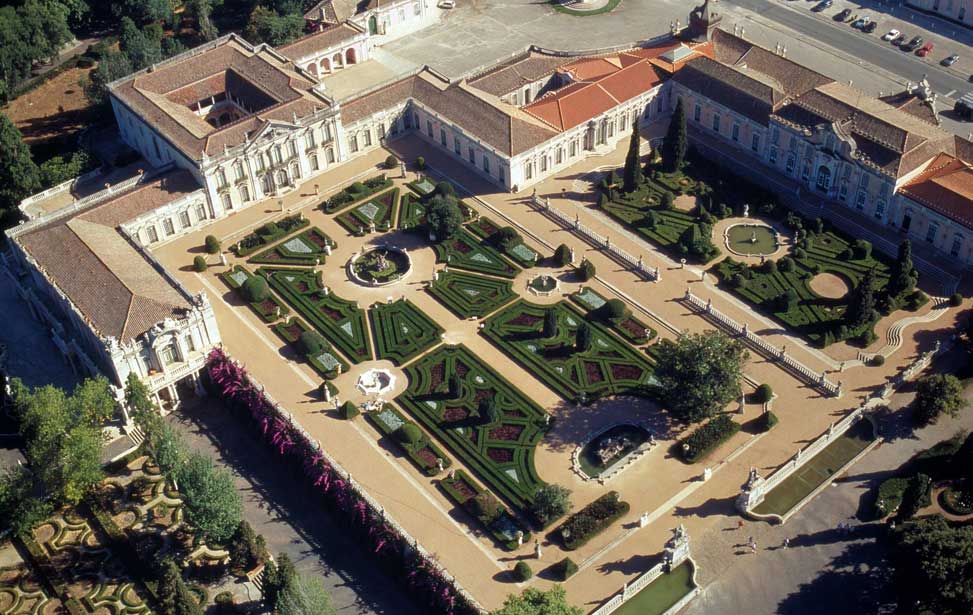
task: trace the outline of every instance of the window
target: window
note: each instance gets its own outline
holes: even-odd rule
[[[935,240],[938,233],[938,225],[934,223],[930,223],[925,236],[925,241],[932,244]]]
[[[278,145],[272,149],[273,155],[273,162],[279,164],[282,160],[282,152],[281,147]]]
[[[332,133],[330,124],[325,124],[323,127],[324,141],[327,142],[332,140]]]
[[[159,239],[158,234],[155,226],[148,226],[147,231],[148,239],[149,243],[156,243]]]
[[[953,240],[952,245],[950,250],[950,254],[954,257],[958,256],[962,247],[963,239],[961,235],[956,235]]]
[[[697,104],[694,108],[694,113],[693,117],[694,121],[698,122],[701,121],[701,106]]]
[[[319,169],[319,164],[317,155],[312,155],[309,159],[310,166],[313,171],[318,171]]]
[[[307,147],[311,148],[315,147],[316,143],[315,142],[315,138],[313,129],[308,131],[306,135]]]
[[[288,146],[289,156],[292,157],[297,155],[297,146],[295,140],[288,141]]]
[[[525,178],[528,180],[532,179],[533,171],[533,167],[532,162],[527,161],[529,162],[525,162],[524,166]]]
[[[870,177],[867,173],[863,173],[860,179],[860,188],[864,190],[868,188]]]
[[[187,333],[184,337],[184,343],[187,351],[192,352],[196,350],[196,348],[191,334]]]
[[[201,203],[197,203],[195,206],[195,216],[198,221],[205,220],[207,217],[206,212],[205,205]]]
[[[733,124],[731,131],[731,137],[732,141],[737,142],[739,141],[739,131],[740,127],[739,124]]]
[[[543,173],[547,171],[548,167],[548,158],[546,154],[540,158],[540,169],[541,173]]]
[[[831,169],[826,166],[821,165],[818,170],[816,182],[816,186],[819,191],[826,192],[830,189],[832,176]]]
[[[262,154],[258,153],[256,159],[257,169],[262,172],[265,168],[265,162]]]
[[[571,141],[571,142],[569,146],[569,156],[573,158],[577,155],[577,141]]]
[[[771,142],[775,145],[779,143],[779,130],[776,126],[772,130]]]
[[[219,168],[217,172],[217,179],[218,187],[223,188],[227,186],[227,179],[225,171],[223,168]]]
[[[418,2],[413,4],[413,12],[416,16],[420,15],[421,10],[420,3],[419,4]]]
[[[720,130],[721,118],[720,114],[717,113],[713,115],[712,125],[712,129],[717,132],[721,131]]]
[[[769,162],[773,164],[774,163],[776,162],[777,158],[777,149],[774,145],[770,149],[769,158]]]
[[[359,148],[358,143],[358,138],[357,133],[356,135],[352,135],[352,136],[350,140],[350,149],[352,153],[357,152]]]
[[[163,367],[164,367],[177,362],[177,354],[174,344],[169,344],[161,349],[159,352],[159,360]]]
[[[335,156],[333,148],[328,147],[325,152],[326,162],[330,164],[335,163]]]
[[[555,158],[556,164],[560,165],[563,161],[563,148],[559,146],[556,150]]]
[[[856,208],[860,210],[864,209],[867,199],[867,194],[864,190],[860,190],[857,194],[856,203]]]
[[[427,120],[426,124],[427,130],[427,134],[429,138],[433,138],[433,130],[432,125],[430,120]]]
[[[238,161],[234,165],[234,172],[235,180],[240,180],[244,178],[244,168],[242,162]]]
[[[468,157],[469,161],[471,164],[475,164],[475,151],[473,147],[472,146],[468,146]]]
[[[222,206],[226,210],[233,210],[232,201],[229,193],[225,193],[221,195]]]
[[[848,189],[847,183],[845,181],[840,185],[838,197],[841,202],[846,201]]]
[[[622,131],[626,130],[628,117],[627,118],[627,114],[623,113],[620,119],[620,130]]]
[[[966,8],[965,7],[961,7],[958,12],[957,19],[960,21],[964,21],[965,17],[965,12]]]
[[[482,166],[484,171],[488,174],[490,173],[490,166],[489,159],[487,156],[483,156],[482,159]]]
[[[498,179],[501,183],[505,181],[505,170],[504,166],[500,165],[498,168]]]
[[[615,127],[615,122],[613,121],[609,121],[607,129],[609,138],[613,136],[614,135]]]
[[[461,143],[460,138],[456,135],[454,135],[453,142],[453,147],[455,155],[461,156],[462,154]]]
[[[445,129],[442,127],[440,127],[440,141],[442,146],[445,147],[447,146],[447,141]]]
[[[879,200],[876,206],[875,212],[874,213],[874,217],[881,220],[884,216],[885,206],[886,208],[886,202],[883,200]]]
[[[191,220],[190,215],[188,210],[187,210],[180,213],[180,224],[183,229],[187,228],[191,226]]]
[[[371,133],[371,129],[366,129],[363,134],[364,134],[364,147],[368,147],[372,145]]]
[[[759,149],[760,139],[759,134],[753,134],[752,136],[751,147],[752,151],[757,152]]]
[[[163,228],[164,236],[168,237],[174,234],[175,232],[174,224],[170,218],[164,218],[163,221]]]
[[[247,203],[251,201],[251,196],[248,185],[241,185],[240,188],[241,201],[244,203]]]

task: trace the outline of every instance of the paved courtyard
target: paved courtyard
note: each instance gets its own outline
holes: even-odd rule
[[[773,408],[782,422],[768,434],[739,433],[704,462],[714,471],[709,482],[699,480],[703,464],[688,467],[665,452],[682,430],[664,430],[664,441],[606,486],[583,481],[571,471],[570,453],[590,431],[628,417],[659,424],[659,410],[647,401],[621,398],[578,409],[538,383],[525,369],[478,334],[476,323],[460,320],[422,289],[433,274],[431,249],[418,244],[410,251],[417,265],[407,281],[377,290],[356,286],[348,278],[343,264],[363,245],[326,214],[309,206],[355,179],[373,176],[386,153],[377,150],[315,180],[321,194],[305,185],[284,199],[284,210],[301,212],[339,244],[321,270],[324,282],[337,296],[355,299],[363,306],[405,296],[447,331],[445,342],[462,343],[558,419],[554,431],[538,445],[535,463],[542,480],[569,486],[576,509],[612,488],[631,504],[631,514],[571,554],[581,570],[565,584],[572,602],[591,609],[650,566],[674,526],[684,523],[692,537],[701,537],[737,518],[732,503],[751,466],[767,475],[851,409],[892,374],[951,332],[957,310],[941,311],[913,325],[882,367],[865,367],[852,362],[854,349],[836,345],[824,352],[810,347],[700,278],[697,270],[681,266],[590,208],[591,169],[622,163],[623,151],[583,162],[538,186],[538,194],[602,234],[610,235],[614,244],[660,268],[662,281],[646,282],[528,204],[529,195],[498,193],[494,187],[411,136],[390,144],[407,161],[422,153],[431,169],[477,197],[470,203],[499,223],[516,226],[531,247],[547,256],[562,241],[596,264],[599,276],[588,284],[607,297],[620,297],[666,338],[678,330],[704,330],[711,326],[678,300],[688,287],[777,347],[786,344],[789,352],[812,369],[844,382],[845,394],[839,399],[824,396],[753,352],[745,370],[750,383],[769,382],[780,395]],[[521,589],[509,582],[506,572],[517,559],[527,558],[536,571],[566,555],[557,545],[546,540],[542,562],[533,562],[530,544],[511,554],[499,550],[452,507],[433,482],[379,442],[379,434],[365,422],[339,420],[315,394],[320,379],[305,364],[295,362],[276,336],[230,293],[217,275],[226,269],[217,265],[200,275],[187,266],[208,232],[219,236],[226,247],[260,223],[282,216],[276,204],[260,204],[157,249],[155,254],[192,290],[206,290],[213,299],[227,351],[242,362],[334,457],[487,608],[497,607],[507,593]],[[343,400],[362,401],[364,396],[353,391],[357,376],[379,362],[365,362],[334,379]],[[873,351],[886,346],[884,333],[901,314],[881,322]],[[640,530],[635,522],[642,512],[649,513],[650,525]],[[756,418],[759,408],[748,406],[740,422]],[[568,276],[561,292],[568,294],[577,288]],[[842,359],[852,361],[841,375],[835,374]],[[550,582],[536,577],[530,582],[544,588]]]

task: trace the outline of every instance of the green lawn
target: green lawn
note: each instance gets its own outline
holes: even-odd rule
[[[836,439],[811,459],[802,467],[765,495],[765,500],[753,509],[753,513],[784,515],[820,485],[830,480],[839,469],[864,450],[874,439],[872,424],[867,419],[860,420],[844,434]]]
[[[661,615],[694,589],[692,578],[692,564],[687,560],[668,573],[661,575],[615,611],[613,615]]]

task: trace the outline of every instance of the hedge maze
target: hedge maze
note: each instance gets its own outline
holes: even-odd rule
[[[370,313],[375,339],[377,358],[390,360],[397,365],[405,363],[439,343],[443,329],[408,300],[403,298],[391,304],[385,303],[377,304],[371,308]]]
[[[556,393],[569,400],[581,399],[582,395],[588,400],[611,394],[651,395],[650,387],[653,381],[653,368],[647,359],[598,323],[589,322],[591,335],[588,349],[580,350],[576,340],[576,331],[586,318],[564,301],[549,307],[536,305],[521,300],[490,318],[481,332],[503,351],[515,359]],[[556,316],[556,329],[551,337],[544,336],[545,313],[553,309]]]
[[[395,188],[382,193],[336,216],[335,220],[353,235],[360,236],[368,233],[372,223],[377,231],[387,231],[395,225],[399,198],[399,189]]]
[[[318,227],[313,227],[281,243],[250,258],[247,262],[257,264],[307,266],[313,266],[326,263],[326,253],[325,246],[336,247],[336,243]]]
[[[496,493],[518,508],[523,508],[531,501],[534,491],[543,484],[534,467],[534,448],[543,436],[546,422],[544,410],[476,357],[465,346],[443,346],[404,368],[409,381],[408,389],[395,400],[414,417]],[[452,392],[448,389],[451,375],[458,377],[460,390]]]
[[[460,318],[483,317],[515,299],[517,295],[512,289],[512,285],[509,281],[450,270],[440,274],[438,280],[434,281],[427,289],[430,294]]]
[[[494,249],[483,244],[473,236],[465,230],[460,230],[454,238],[433,245],[438,262],[445,262],[450,267],[480,273],[513,279],[520,272],[520,268],[509,262]]]
[[[367,329],[365,312],[354,302],[343,299],[324,289],[321,283],[320,272],[309,270],[269,269],[261,268],[258,273],[267,275],[271,287],[278,293],[312,326],[316,329],[353,363],[358,363],[372,358],[372,352]]]
[[[407,192],[401,196],[399,207],[399,211],[398,228],[406,230],[418,230],[425,222],[425,207],[420,198],[413,194]]]
[[[300,356],[304,356],[313,369],[326,378],[332,378],[347,371],[349,366],[330,347],[324,348],[318,353],[313,356],[305,354],[299,346],[301,334],[314,329],[298,318],[290,318],[289,320],[276,323],[273,328],[276,334]]]

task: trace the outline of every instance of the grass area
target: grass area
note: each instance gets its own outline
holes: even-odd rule
[[[772,254],[779,248],[774,229],[763,224],[736,224],[727,229],[727,239],[732,249],[740,254]]]
[[[820,233],[810,233],[803,247],[793,250],[791,256],[795,267],[786,272],[779,264],[772,270],[760,265],[750,266],[727,258],[714,269],[723,286],[761,311],[776,318],[793,331],[822,346],[857,334],[853,332],[842,333],[841,328],[849,297],[831,299],[819,296],[810,287],[811,280],[820,273],[830,273],[845,279],[851,288],[855,287],[870,269],[875,271],[878,287],[875,293],[881,293],[888,281],[889,267],[886,262],[871,255],[865,258],[848,258],[847,254],[851,249],[851,240],[831,229]],[[790,305],[780,299],[790,288],[796,293],[797,301]]]
[[[663,574],[653,581],[615,611],[613,615],[661,615],[694,589],[692,577],[692,564],[687,560],[668,573]]]
[[[248,307],[256,313],[264,322],[271,323],[288,314],[289,310],[277,297],[271,294],[261,302],[247,302]],[[241,288],[246,281],[254,275],[241,265],[236,265],[230,270],[220,274],[220,278],[241,298],[245,299]]]
[[[520,268],[506,260],[498,251],[482,242],[465,230],[460,230],[454,238],[433,245],[438,262],[447,263],[449,267],[511,279],[515,278],[520,272]]]
[[[807,462],[798,470],[765,495],[765,499],[752,511],[758,514],[774,514],[783,516],[820,485],[830,480],[837,471],[865,449],[874,439],[873,427],[869,419],[858,420],[846,433],[838,437]]]
[[[444,330],[410,301],[404,298],[390,304],[384,303],[372,306],[370,314],[375,340],[377,359],[390,359],[396,366],[405,363],[439,343],[440,337]]]
[[[405,409],[497,494],[517,508],[524,508],[532,499],[534,491],[543,484],[534,467],[534,449],[544,434],[545,411],[462,345],[441,347],[404,368],[410,386],[395,400]],[[483,400],[493,401],[496,411],[496,416],[479,416]],[[460,390],[455,397],[449,390],[449,377],[454,374],[460,379]]]
[[[294,231],[309,225],[309,221],[299,213],[279,220],[269,222],[259,227],[239,241],[231,248],[238,257],[245,257],[263,247],[271,244],[285,237]]]
[[[336,216],[335,220],[353,235],[362,236],[369,232],[370,225],[374,224],[377,231],[389,231],[396,223],[399,198],[399,191],[397,187],[372,197],[366,201],[347,210]]]
[[[337,244],[319,228],[313,227],[297,235],[278,244],[272,248],[259,253],[248,260],[249,263],[276,265],[312,266],[326,263],[326,253],[325,246],[329,246],[333,249]]]
[[[629,314],[622,318],[609,324],[605,323],[614,332],[633,345],[642,345],[653,339],[658,335],[657,331],[642,321]],[[585,311],[590,313],[604,306],[607,301],[603,296],[588,287],[581,287],[578,291],[568,296],[571,300]]]
[[[427,289],[430,294],[456,315],[461,318],[484,317],[515,299],[517,295],[512,289],[510,281],[450,270],[439,275],[439,279],[432,283]]]
[[[312,270],[274,269],[262,268],[257,273],[267,275],[270,286],[283,297],[304,320],[316,329],[354,364],[373,358],[367,328],[365,312],[355,302],[343,299],[331,292],[325,292],[321,283],[321,272]]]
[[[598,323],[590,322],[592,336],[589,347],[579,352],[576,343],[576,331],[586,318],[568,303],[563,301],[552,306],[540,306],[521,300],[490,318],[481,332],[503,351],[515,359],[547,386],[567,400],[576,400],[583,393],[589,401],[605,395],[618,394],[650,395],[649,385],[653,382],[653,369],[647,358],[613,335]],[[542,331],[547,310],[555,310],[557,325],[553,336],[545,337]]]

